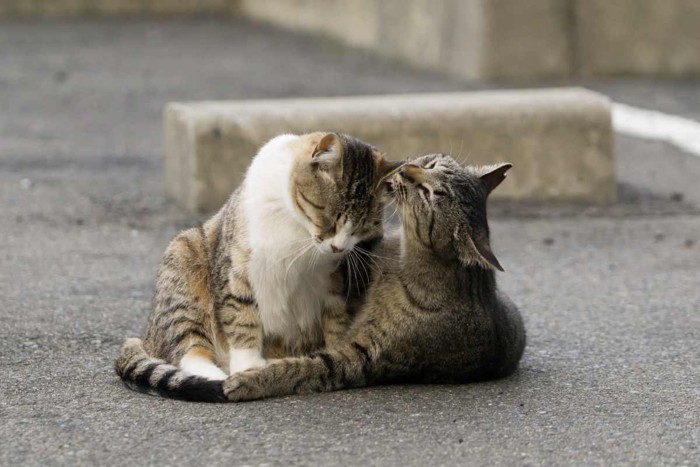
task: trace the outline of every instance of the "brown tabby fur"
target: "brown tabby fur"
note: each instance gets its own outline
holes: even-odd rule
[[[116,372],[130,387],[148,392],[182,399],[210,401],[222,400],[221,382],[184,374],[177,366],[185,355],[203,357],[228,373],[228,348],[240,348],[263,349],[266,357],[298,355],[320,348],[326,339],[332,341],[345,333],[351,321],[346,308],[345,262],[333,275],[333,282],[323,316],[323,328],[296,336],[266,336],[259,317],[255,295],[248,277],[249,242],[242,205],[242,188],[239,188],[221,210],[202,225],[182,232],[167,246],[158,275],[153,309],[143,339],[127,339],[115,364]],[[358,235],[373,243],[383,236],[382,205],[377,189],[380,179],[393,167],[371,146],[346,135],[313,133],[304,136],[295,143],[296,158],[291,186],[293,199],[301,215],[306,216],[317,228],[316,236],[321,240],[344,215],[361,227]],[[342,154],[338,164],[315,163],[314,158],[320,151],[327,150],[333,143]]]

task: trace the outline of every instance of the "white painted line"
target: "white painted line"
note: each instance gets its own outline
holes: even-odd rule
[[[642,109],[618,103],[613,103],[612,110],[613,126],[616,131],[626,135],[642,138],[667,142],[700,158],[700,122],[690,119],[649,110]]]

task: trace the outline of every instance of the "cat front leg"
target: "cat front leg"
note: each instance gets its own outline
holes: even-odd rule
[[[224,335],[229,357],[229,374],[239,373],[251,368],[257,368],[265,365],[265,360],[262,356],[263,342],[263,330],[256,303],[252,295],[239,287],[231,287],[237,293],[226,293],[217,311],[221,331]]]
[[[296,394],[333,391],[347,388],[364,386],[370,383],[369,376],[372,372],[372,363],[367,349],[354,342],[352,345],[336,351],[323,351],[307,357],[290,357],[271,361],[262,368],[252,369],[229,377],[223,384],[224,395],[231,401],[238,402]]]
[[[336,295],[331,295],[325,302],[323,312],[323,330],[325,346],[328,349],[338,348],[346,337],[352,321],[350,314],[348,312],[346,302],[342,296]]]
[[[266,360],[263,357],[259,349],[253,349],[231,348],[229,352],[230,357],[229,360],[229,374],[231,375],[245,371],[249,369],[262,367],[266,364]]]
[[[315,361],[307,357],[289,357],[283,359],[273,360],[262,368],[250,369],[246,371],[232,375],[224,381],[223,386],[224,393],[228,400],[236,402],[255,400],[268,397],[281,396],[298,392],[302,387],[296,387],[299,383],[313,378]]]

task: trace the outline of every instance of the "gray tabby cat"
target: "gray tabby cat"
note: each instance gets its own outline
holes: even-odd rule
[[[334,348],[320,351],[305,357],[291,357],[269,362],[265,367],[253,369],[229,377],[222,386],[229,401],[243,401],[291,394],[333,390],[394,382],[463,383],[507,376],[516,369],[525,347],[525,333],[520,314],[511,301],[497,289],[494,269],[503,270],[490,248],[486,209],[487,196],[504,178],[510,164],[480,168],[464,168],[451,158],[443,155],[428,155],[406,166],[389,181],[400,211],[403,228],[399,239],[386,240],[376,251],[376,271],[365,301],[344,342]]]

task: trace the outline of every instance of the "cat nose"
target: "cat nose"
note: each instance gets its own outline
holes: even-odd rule
[[[345,248],[341,248],[334,246],[336,245],[331,244],[331,250],[335,253],[339,253],[345,250],[343,249]]]

